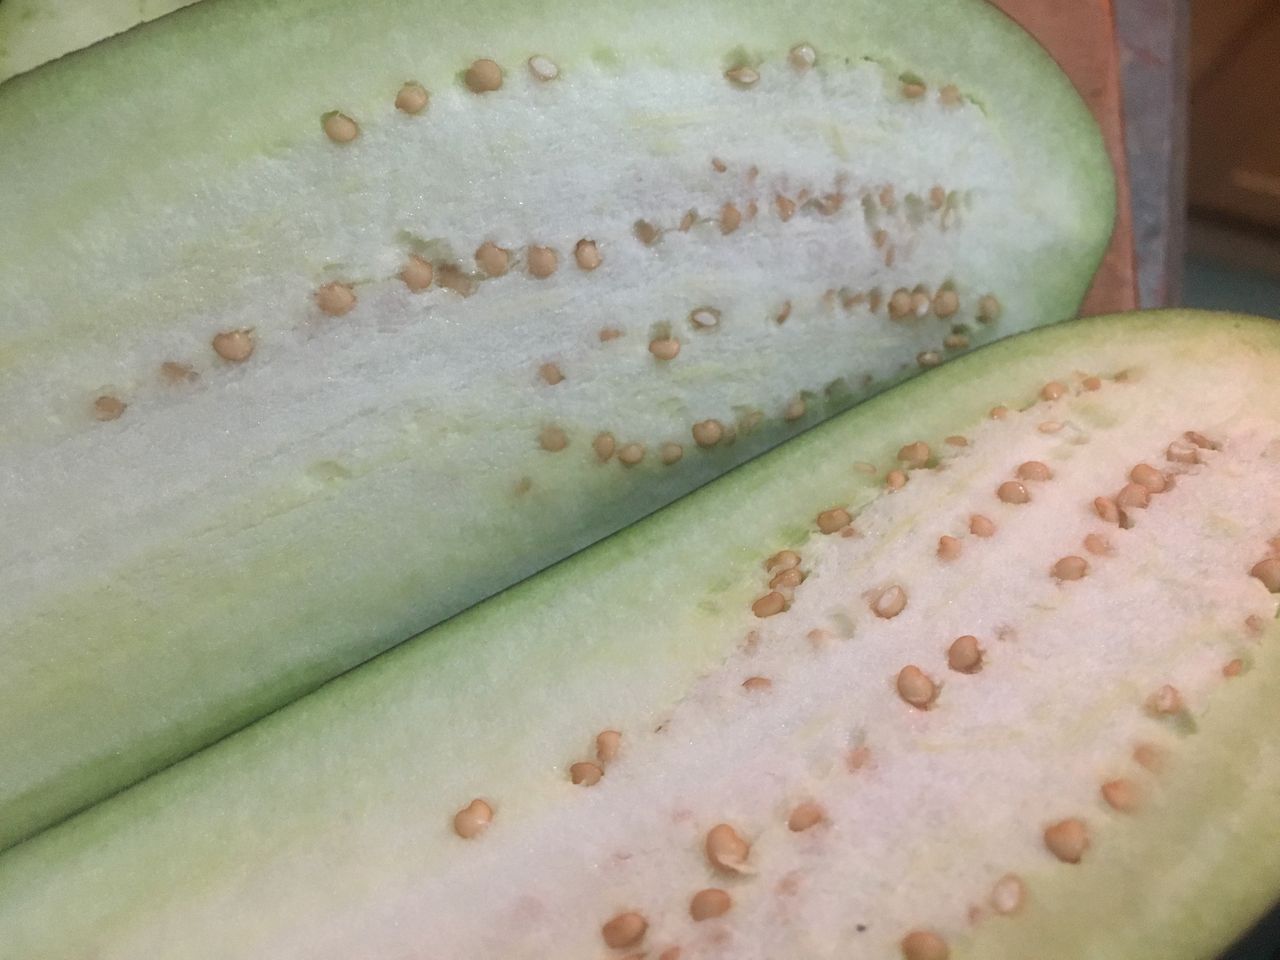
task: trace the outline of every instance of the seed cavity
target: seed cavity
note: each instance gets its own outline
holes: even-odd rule
[[[699,891],[691,898],[689,912],[693,921],[698,922],[719,917],[730,911],[732,904],[732,898],[726,891],[716,888],[707,888]]]
[[[891,619],[897,616],[906,608],[908,600],[906,592],[900,585],[894,584],[876,593],[870,604],[870,608],[875,615],[883,619]]]
[[[948,649],[948,666],[954,671],[967,674],[975,673],[981,670],[983,653],[979,645],[977,638],[971,635],[963,635],[954,640]]]
[[[111,395],[100,395],[94,401],[92,409],[94,418],[101,422],[107,422],[119,419],[127,408],[127,404],[116,397]]]
[[[424,291],[430,287],[434,279],[434,267],[429,261],[417,255],[410,255],[400,274],[400,278],[412,293],[416,293]]]
[[[835,533],[849,526],[853,519],[847,510],[838,507],[826,510],[818,514],[816,521],[818,529],[824,534],[830,534]]]
[[[323,132],[333,142],[339,144],[346,144],[352,142],[359,136],[360,130],[358,124],[350,117],[339,112],[331,112],[323,116],[322,121]]]
[[[337,317],[347,314],[355,307],[357,299],[352,286],[338,282],[331,282],[321,286],[314,295],[315,301],[320,310],[327,315]]]
[[[904,960],[948,960],[950,953],[947,943],[938,934],[925,930],[916,930],[907,934],[902,940],[900,946]]]
[[[569,442],[566,432],[561,428],[554,426],[548,426],[543,428],[539,435],[539,444],[541,448],[549,452],[559,452],[565,450]]]
[[[1119,778],[1103,783],[1100,791],[1104,800],[1110,807],[1118,812],[1129,813],[1136,811],[1141,806],[1141,797],[1138,785],[1128,778]]]
[[[736,874],[748,874],[754,872],[747,862],[750,852],[750,845],[730,824],[720,823],[713,827],[706,836],[704,846],[706,856],[712,867],[722,872]]]
[[[248,359],[254,352],[256,345],[256,340],[253,330],[247,328],[220,332],[212,338],[211,345],[214,351],[221,359],[233,363],[241,363]]]
[[[501,88],[503,81],[503,72],[500,66],[494,61],[490,59],[476,59],[466,70],[464,76],[464,83],[471,92],[481,94],[495,91]]]
[[[822,806],[813,802],[803,802],[794,807],[788,816],[787,825],[792,832],[802,832],[810,829],[826,820],[826,812]]]
[[[546,279],[555,273],[558,267],[558,255],[551,247],[532,245],[527,248],[526,257],[527,267],[531,276],[538,279]]]
[[[648,928],[648,923],[644,916],[636,912],[625,912],[616,915],[604,924],[601,929],[602,937],[607,947],[614,949],[620,949],[636,945],[644,938]]]
[[[1090,838],[1087,826],[1083,821],[1077,818],[1069,818],[1057,822],[1045,828],[1043,838],[1045,846],[1056,858],[1065,863],[1075,864],[1080,862],[1090,845]]]
[[[597,763],[589,761],[580,761],[572,764],[569,769],[571,782],[576,785],[591,786],[599,782],[603,776],[603,769]]]
[[[990,901],[992,908],[1001,915],[1011,915],[1017,913],[1025,901],[1026,890],[1023,880],[1015,874],[1006,874],[997,881],[992,890]]]
[[[396,109],[410,115],[417,115],[427,108],[429,101],[429,93],[421,84],[411,81],[404,84],[398,92],[394,102]]]
[[[1026,461],[1018,467],[1016,473],[1020,479],[1035,482],[1044,482],[1053,479],[1053,472],[1046,464],[1040,461]]]
[[[1055,562],[1052,568],[1052,576],[1060,581],[1073,581],[1082,579],[1088,573],[1088,565],[1086,560],[1079,556],[1071,555],[1061,558]]]
[[[535,54],[528,59],[527,64],[530,72],[535,79],[542,82],[548,82],[557,78],[559,74],[559,66],[545,56]]]
[[[468,805],[457,812],[454,817],[453,822],[455,833],[463,839],[471,839],[477,836],[489,826],[493,819],[494,811],[488,803],[478,798],[472,800]]]

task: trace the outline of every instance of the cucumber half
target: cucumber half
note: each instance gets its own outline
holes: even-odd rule
[[[1280,895],[1280,749],[1275,702],[1280,682],[1280,324],[1230,315],[1164,312],[1082,321],[1007,340],[900,387],[774,451],[626,531],[368,664],[195,757],[0,856],[0,957],[28,958],[631,957],[941,957],[1195,960],[1221,949]]]
[[[247,723],[423,628],[581,548],[857,399],[992,338],[1072,313],[1086,286],[1111,224],[1112,181],[1097,132],[1071,87],[1032,40],[983,2],[813,3],[783,8],[769,2],[526,4],[223,0],[182,11],[0,86],[0,513],[6,521],[0,548],[0,846],[14,841]]]

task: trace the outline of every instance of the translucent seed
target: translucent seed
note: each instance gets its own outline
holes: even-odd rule
[[[832,534],[850,525],[852,518],[848,511],[842,508],[831,508],[818,514],[816,521],[819,531],[824,534]]]
[[[1199,447],[1205,449],[1216,450],[1220,449],[1220,444],[1213,441],[1203,434],[1196,431],[1186,431],[1183,436],[1187,440]]]
[[[637,239],[645,245],[651,245],[656,242],[660,236],[661,232],[656,226],[644,220],[637,220],[633,226],[633,232]]]
[[[394,102],[396,108],[406,114],[417,115],[427,108],[429,101],[428,91],[420,84],[415,82],[407,82],[399,90]]]
[[[599,461],[603,463],[608,461],[613,455],[616,445],[614,437],[611,433],[604,432],[597,435],[593,441],[593,449]]]
[[[434,279],[434,269],[431,263],[418,255],[410,255],[400,274],[401,279],[411,292],[417,293],[429,289]]]
[[[1116,504],[1122,509],[1137,508],[1146,508],[1150,501],[1150,492],[1146,487],[1136,483],[1129,483],[1122,488],[1116,498]]]
[[[902,319],[912,313],[911,293],[904,288],[899,288],[890,296],[888,306],[889,314],[892,319]]]
[[[753,68],[746,66],[739,66],[726,71],[724,75],[731,83],[741,87],[750,87],[759,81],[759,73]]]
[[[234,363],[242,362],[248,359],[255,350],[256,342],[254,334],[250,328],[219,332],[211,339],[211,345],[215,353],[224,360]]]
[[[161,376],[167,383],[174,384],[193,381],[198,378],[198,375],[190,364],[171,361],[167,361],[161,364],[160,371]]]
[[[733,203],[725,203],[722,207],[720,213],[720,229],[722,234],[726,235],[736,231],[741,224],[742,218],[741,213]]]
[[[689,318],[691,324],[698,329],[712,329],[718,327],[722,315],[718,309],[708,306],[702,306],[690,311]]]
[[[722,173],[726,172],[728,168],[726,163],[718,158],[714,157],[711,160],[712,168],[718,173]]]
[[[943,288],[936,293],[933,300],[933,312],[940,318],[946,319],[954,315],[959,310],[959,297],[953,289]]]
[[[606,764],[614,760],[619,752],[622,734],[618,731],[610,729],[600,732],[596,738],[596,754],[598,761],[602,764]]]
[[[493,808],[483,800],[478,798],[472,800],[468,805],[457,812],[454,817],[453,822],[455,833],[463,839],[470,839],[475,837],[488,827],[493,818]]]
[[[709,888],[698,891],[692,898],[690,902],[689,912],[692,919],[697,922],[720,917],[729,911],[732,905],[732,900],[729,894],[721,889]]]
[[[633,946],[642,940],[648,930],[648,922],[641,914],[634,912],[625,912],[614,916],[602,926],[601,931],[604,942],[610,949],[619,949]]]
[[[1147,743],[1138,743],[1133,750],[1133,759],[1138,765],[1154,773],[1160,772],[1164,766],[1164,754],[1162,750],[1154,745]]]
[[[1002,313],[1002,307],[999,300],[993,295],[988,294],[980,298],[978,306],[977,317],[980,322],[987,323],[991,323],[999,319]]]
[[[1094,499],[1093,504],[1095,511],[1100,518],[1111,523],[1119,523],[1120,519],[1120,511],[1115,501],[1110,498],[1100,496]]]
[[[1015,481],[1005,481],[999,485],[996,492],[998,499],[1005,503],[1014,504],[1025,504],[1031,501],[1030,494],[1022,483]]]
[[[1101,794],[1106,803],[1116,811],[1126,813],[1133,812],[1138,809],[1141,803],[1141,797],[1139,789],[1132,780],[1125,778],[1117,778],[1101,785]]]
[[[586,761],[572,763],[569,769],[570,776],[572,783],[576,785],[591,786],[599,782],[603,775],[603,770],[597,763]]]
[[[784,222],[789,221],[794,214],[796,209],[795,202],[780,194],[775,196],[775,206],[778,212],[780,219]]]
[[[787,822],[788,828],[793,832],[803,832],[825,821],[826,813],[822,806],[813,802],[803,802],[798,805],[790,812]]]
[[[539,81],[548,82],[557,78],[559,73],[559,67],[545,56],[535,55],[528,59],[527,64],[531,74]]]
[[[722,438],[724,434],[724,428],[720,421],[713,419],[696,422],[692,428],[692,435],[695,442],[699,447],[708,448],[715,446]]]
[[[721,823],[711,829],[705,839],[704,849],[708,860],[713,867],[721,871],[731,873],[743,873],[752,872],[746,862],[750,852],[750,844],[740,836],[730,824]]]
[[[967,438],[961,435],[952,435],[947,437],[946,437],[944,442],[951,446],[960,447],[967,447],[969,442]]]
[[[683,456],[684,450],[681,444],[673,442],[664,442],[659,449],[659,454],[661,462],[665,465],[672,465],[680,461]]]
[[[1082,384],[1083,389],[1090,392],[1096,391],[1100,389],[1102,385],[1101,379],[1096,376],[1088,376],[1083,379]]]
[[[1068,387],[1060,381],[1050,381],[1043,386],[1040,392],[1041,398],[1047,401],[1055,401],[1068,393]]]
[[[1005,419],[1010,412],[1008,407],[1000,405],[992,408],[988,415],[990,419],[999,420]]]
[[[904,610],[907,605],[907,596],[905,590],[900,586],[895,584],[877,593],[870,605],[871,610],[876,616],[886,619],[894,618]]]
[[[1108,539],[1103,535],[1096,533],[1089,533],[1083,540],[1083,545],[1088,552],[1094,555],[1101,556],[1111,555],[1114,551],[1114,548]]]
[[[474,293],[477,285],[476,280],[464,272],[455,265],[449,264],[441,266],[437,272],[437,283],[442,287],[464,297],[468,297]]]
[[[652,340],[648,347],[650,353],[660,361],[669,361],[675,358],[680,352],[680,343],[678,339],[671,337],[660,337]]]
[[[1014,874],[1006,874],[997,881],[992,890],[990,901],[992,908],[998,913],[1004,915],[1011,915],[1016,913],[1021,907],[1025,899],[1025,885],[1021,878]]]
[[[807,44],[798,44],[790,49],[788,56],[788,60],[791,66],[797,70],[804,71],[813,67],[817,60],[817,54],[813,47]]]
[[[996,531],[996,526],[990,519],[982,515],[974,515],[970,517],[969,529],[970,533],[981,538],[987,538],[992,536]]]
[[[1191,464],[1199,462],[1200,456],[1196,445],[1186,440],[1176,440],[1171,442],[1166,451],[1166,459],[1172,462]]]
[[[583,271],[592,271],[599,267],[602,262],[602,257],[599,252],[597,242],[584,238],[578,241],[574,249],[575,262]]]
[[[908,476],[903,470],[890,470],[886,475],[886,487],[891,491],[896,491],[902,489],[908,483]]]
[[[556,272],[558,265],[558,256],[554,250],[546,246],[532,245],[527,249],[526,260],[530,275],[538,279],[545,279]]]
[[[962,96],[957,86],[949,84],[942,87],[939,91],[939,100],[945,107],[954,107],[960,105],[962,101]]]
[[[1131,470],[1129,476],[1131,481],[1144,487],[1152,494],[1157,494],[1163,492],[1167,486],[1166,478],[1159,470],[1145,463],[1140,463]]]
[[[605,327],[599,331],[598,337],[601,342],[608,342],[619,338],[623,336],[623,331],[616,328]]]
[[[897,454],[897,460],[910,469],[922,468],[926,465],[931,455],[930,447],[922,441],[916,441],[900,448]]]
[[[1082,819],[1070,818],[1055,823],[1045,828],[1043,837],[1046,848],[1062,862],[1074,864],[1079,863],[1090,844],[1088,829]]]
[[[1250,576],[1261,581],[1270,593],[1280,593],[1280,559],[1272,557],[1257,562],[1250,570]]]
[[[1222,668],[1222,673],[1225,678],[1233,678],[1238,676],[1242,673],[1244,664],[1242,660],[1237,658],[1230,661]]]
[[[904,960],[948,960],[950,953],[947,943],[940,936],[930,931],[922,930],[915,930],[906,935],[901,942],[901,949]]]
[[[629,467],[637,465],[643,460],[646,450],[643,444],[632,442],[624,445],[619,449],[617,455],[620,462],[625,466]]]
[[[752,611],[757,618],[767,618],[783,612],[787,606],[785,597],[780,592],[772,591],[757,599],[752,605]]]
[[[937,556],[944,561],[949,561],[957,558],[961,555],[962,544],[960,540],[952,536],[944,535],[939,538],[937,550]]]
[[[333,143],[344,144],[352,142],[359,136],[360,130],[358,124],[350,117],[338,112],[334,112],[325,115],[322,121],[323,132]]]
[[[1040,433],[1049,434],[1057,433],[1062,430],[1064,425],[1061,421],[1053,420],[1046,420],[1038,424],[1037,429]]]
[[[1154,693],[1147,699],[1146,707],[1149,712],[1158,716],[1171,716],[1181,713],[1185,708],[1185,704],[1179,689],[1167,683]]]
[[[899,672],[896,679],[896,688],[901,698],[910,705],[922,710],[928,709],[936,697],[938,690],[936,685],[924,672],[914,665],[908,665]]]
[[[1044,463],[1040,461],[1026,461],[1018,467],[1016,473],[1019,478],[1028,481],[1041,482],[1050,480],[1053,476],[1052,470]]]
[[[549,362],[539,366],[539,375],[543,381],[550,385],[556,385],[562,382],[565,378],[557,364]]]
[[[748,678],[742,682],[741,686],[746,690],[750,692],[762,692],[772,687],[772,681],[768,678],[760,676],[754,676]]]
[[[771,578],[768,586],[772,589],[793,589],[801,584],[805,578],[804,572],[797,568],[788,569],[780,571]]]
[[[953,350],[958,350],[967,349],[970,345],[970,341],[968,336],[963,334],[949,334],[944,340],[944,347]]]
[[[922,368],[931,368],[940,365],[943,361],[941,354],[936,351],[923,351],[917,355],[916,360],[918,365]]]
[[[1088,573],[1088,565],[1086,560],[1078,556],[1072,555],[1061,558],[1055,562],[1052,568],[1052,576],[1061,581],[1075,581],[1083,578]]]
[[[935,184],[930,188],[929,195],[930,204],[934,210],[940,209],[946,201],[946,190],[940,185]]]
[[[474,93],[480,94],[498,90],[503,84],[503,73],[501,67],[491,59],[477,59],[469,66],[464,75],[465,85]]]
[[[964,635],[953,641],[948,650],[948,666],[955,671],[968,674],[980,671],[982,664],[982,653],[977,638],[971,635]]]
[[[923,84],[916,82],[904,82],[901,87],[901,91],[903,96],[908,99],[915,100],[924,96],[926,89]]]
[[[766,571],[783,570],[792,569],[799,566],[801,559],[800,555],[794,551],[788,550],[782,550],[770,557],[766,562],[765,567]]]
[[[803,397],[798,396],[789,401],[783,413],[784,420],[788,422],[793,422],[801,418],[805,415],[807,407],[806,403]]]
[[[539,444],[542,449],[551,452],[558,452],[564,450],[568,445],[568,437],[564,430],[555,426],[548,426],[543,428],[539,435]]]
[[[332,282],[323,285],[317,290],[314,296],[317,305],[323,313],[335,317],[344,315],[354,308],[357,301],[353,288],[349,285],[336,282]]]
[[[115,396],[107,395],[100,395],[95,400],[92,407],[94,418],[101,422],[113,421],[120,418],[128,405]]]

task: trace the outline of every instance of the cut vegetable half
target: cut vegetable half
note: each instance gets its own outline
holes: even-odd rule
[[[899,388],[777,450],[623,533],[338,680],[247,730],[0,857],[0,955],[188,958],[499,957],[760,957],[1203,958],[1222,948],[1280,895],[1280,746],[1274,702],[1280,686],[1280,497],[1280,324],[1227,315],[1157,313],[1080,322],[1012,339]],[[1016,477],[1029,497],[1011,502],[997,492]]]
[[[505,4],[376,2],[222,0],[181,12],[0,87],[0,410],[0,512],[7,518],[0,553],[0,770],[0,846],[187,754],[425,627],[588,544],[870,392],[1000,335],[1070,314],[1086,286],[1111,222],[1112,185],[1097,133],[1073,90],[1034,43],[983,2],[813,3],[782,13],[771,2],[613,3],[586,16],[576,3]]]

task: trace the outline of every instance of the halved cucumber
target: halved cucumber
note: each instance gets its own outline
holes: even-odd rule
[[[1274,703],[1280,687],[1280,324],[1226,315],[1168,312],[1076,322],[1000,343],[873,400],[574,558],[370,663],[210,749],[0,857],[0,956],[76,958],[619,957],[757,957],[1188,958],[1212,956],[1280,894],[1280,747]]]
[[[984,340],[1072,313],[1110,228],[1113,186],[1097,132],[1070,86],[1033,42],[983,2],[817,3],[781,8],[770,2],[539,4],[219,0],[181,12],[0,86],[0,516],[0,771],[1,847],[241,726],[396,642],[607,534],[856,399]]]

